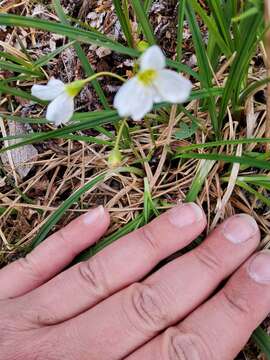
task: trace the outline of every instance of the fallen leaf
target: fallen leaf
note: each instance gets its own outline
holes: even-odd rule
[[[31,144],[29,144],[24,146],[13,149],[8,152],[1,154],[1,159],[4,166],[8,166],[9,168],[13,168],[19,176],[22,179],[28,175],[33,166],[32,162],[36,160],[38,155],[38,150]],[[9,134],[10,136],[24,134],[30,133],[25,124],[10,121],[8,122]],[[16,139],[7,141],[5,146],[8,146],[16,144],[22,141],[24,139]]]

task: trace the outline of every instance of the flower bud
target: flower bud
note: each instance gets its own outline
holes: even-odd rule
[[[122,160],[122,156],[120,151],[118,147],[116,148],[114,148],[111,152],[108,159],[108,164],[110,168],[114,168],[120,165]]]
[[[142,52],[146,51],[149,47],[149,43],[143,40],[142,40],[138,42],[137,45],[137,49],[141,52]]]

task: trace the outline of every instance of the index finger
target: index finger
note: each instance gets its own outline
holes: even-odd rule
[[[109,214],[101,205],[76,219],[59,231],[52,235],[24,258],[21,258],[5,267],[0,272],[0,299],[11,298],[22,295],[36,288],[57,274],[71,262],[75,256],[95,242],[104,234],[109,224]]]

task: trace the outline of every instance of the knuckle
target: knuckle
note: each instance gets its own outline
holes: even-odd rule
[[[41,326],[47,326],[51,325],[56,324],[58,323],[58,319],[54,313],[48,308],[44,306],[39,305],[37,306],[32,308],[24,312],[23,318],[30,324],[32,328],[37,328]]]
[[[225,288],[222,292],[223,298],[224,296],[225,307],[230,316],[237,321],[237,319],[235,315],[239,316],[243,315],[245,317],[250,314],[252,314],[250,304],[247,298],[236,289],[229,288]]]
[[[217,269],[218,270],[220,274],[220,270],[222,265],[220,260],[211,248],[211,247],[204,244],[200,246],[194,250],[194,254],[201,265],[208,270],[212,272],[217,273]]]
[[[21,271],[25,273],[33,279],[38,281],[42,276],[42,275],[39,270],[33,259],[33,257],[31,253],[29,254],[28,254],[24,257],[19,259],[16,261],[18,266],[21,270]]]
[[[68,241],[67,237],[66,233],[67,235],[68,230],[64,227],[59,230],[54,234],[51,236],[54,237],[57,242],[70,252],[71,257],[75,257],[77,255],[76,251],[74,251],[72,244],[72,242]]]
[[[108,294],[108,288],[104,269],[98,257],[94,257],[89,260],[81,263],[78,266],[79,277],[80,277],[84,284],[86,284],[86,288],[92,293],[90,294],[95,294],[98,298],[102,298]]]
[[[146,333],[152,333],[160,330],[166,326],[170,321],[168,313],[166,304],[164,304],[164,300],[162,294],[153,287],[145,284],[135,283],[129,287],[125,297],[124,308],[124,312],[127,317],[129,321],[135,328],[141,332]]]
[[[201,337],[195,334],[181,332],[177,327],[171,327],[164,333],[162,341],[162,360],[215,360],[209,346],[205,344]]]
[[[151,252],[155,254],[159,249],[158,241],[156,240],[156,236],[155,234],[152,226],[151,223],[139,229],[139,234],[142,239],[151,251]]]

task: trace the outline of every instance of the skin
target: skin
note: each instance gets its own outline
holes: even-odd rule
[[[7,360],[90,360],[115,360],[119,359],[138,360],[232,360],[247,342],[252,332],[268,314],[270,309],[270,251],[256,252],[261,237],[255,220],[247,215],[237,215],[228,219],[214,230],[200,246],[168,263],[157,271],[150,272],[160,261],[191,243],[206,227],[206,217],[202,210],[193,203],[176,206],[142,228],[120,239],[89,260],[64,270],[76,255],[100,239],[109,226],[109,214],[101,207],[90,211],[50,237],[25,258],[17,260],[0,271],[0,342],[1,358]]]

